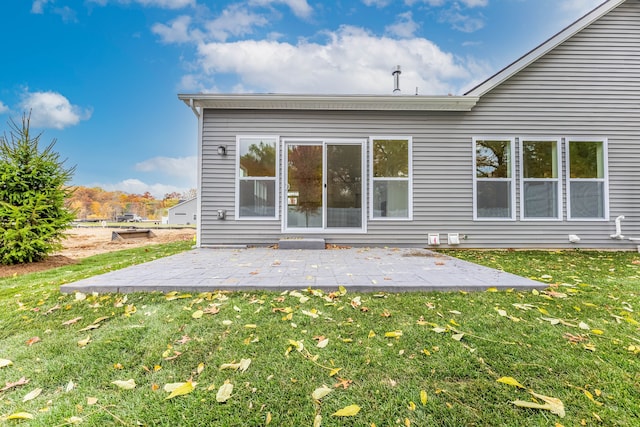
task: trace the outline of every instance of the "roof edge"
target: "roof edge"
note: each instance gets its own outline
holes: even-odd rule
[[[348,111],[469,111],[477,104],[479,97],[471,96],[417,96],[377,95],[306,95],[284,94],[179,94],[178,98],[191,108],[222,109],[253,109],[292,110],[325,110]]]
[[[572,37],[582,30],[607,14],[617,7],[626,2],[628,0],[607,0],[544,42],[498,72],[483,82],[466,92],[463,96],[482,96],[549,52],[565,41]]]

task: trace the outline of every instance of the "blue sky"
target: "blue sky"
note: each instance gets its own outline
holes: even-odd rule
[[[173,191],[183,192],[196,186],[196,117],[177,97],[177,93],[252,93],[391,94],[394,86],[391,72],[396,65],[402,65],[401,86],[404,94],[438,95],[461,94],[532,49],[604,1],[601,0],[337,0],[331,2],[307,0],[4,0],[0,6],[2,50],[0,72],[0,129],[7,135],[11,118],[18,123],[23,113],[31,111],[31,131],[43,132],[43,143],[57,139],[56,150],[76,169],[72,184],[136,193],[151,192],[156,198]]]

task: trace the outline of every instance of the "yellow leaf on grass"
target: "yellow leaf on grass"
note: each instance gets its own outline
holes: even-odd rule
[[[525,387],[515,379],[512,377],[502,377],[495,381],[502,383],[514,386],[523,389],[525,389]]]
[[[592,393],[585,389],[583,391],[584,393],[587,397],[589,399],[594,403],[599,406],[602,406],[603,404],[603,403],[596,401]]]
[[[329,374],[330,378],[331,377],[337,374],[342,368],[332,368]]]
[[[135,388],[136,384],[134,379],[131,379],[127,380],[116,380],[111,383],[122,389],[130,390]]]
[[[316,389],[314,391],[312,394],[313,399],[316,400],[320,400],[330,393],[333,390],[325,385],[323,385],[323,386]]]
[[[464,334],[463,333],[460,333],[452,335],[452,339],[456,340],[457,341],[461,341],[464,336]]]
[[[9,420],[17,420],[34,419],[34,417],[32,414],[24,412],[20,412],[9,415],[6,419]]]
[[[220,403],[223,403],[227,401],[230,397],[233,391],[233,384],[232,384],[227,380],[218,390],[216,396],[216,401]]]
[[[403,334],[401,330],[397,330],[395,331],[386,332],[385,334],[385,337],[390,338],[398,338],[402,336]]]
[[[517,406],[535,409],[548,410],[552,413],[557,415],[561,418],[564,418],[565,414],[564,404],[559,399],[538,394],[534,392],[530,392],[534,397],[543,400],[546,404],[541,404],[529,401],[524,401],[518,400],[511,402]]]
[[[39,396],[42,392],[42,388],[36,388],[27,394],[23,397],[22,402],[26,402],[34,399]]]
[[[592,329],[591,332],[597,335],[603,335],[604,333],[605,332],[599,329]]]
[[[92,406],[90,405],[95,405],[98,401],[98,399],[94,397],[88,397],[87,400],[87,405]]]
[[[186,382],[182,383],[171,391],[170,395],[165,398],[165,400],[171,399],[178,396],[185,395],[190,393],[194,390],[197,383],[195,383],[190,380]]]
[[[270,424],[270,423],[272,419],[272,417],[271,412],[267,412],[265,422],[266,425]]]
[[[322,416],[319,414],[317,414],[314,419],[313,426],[314,427],[321,427],[322,420]]]
[[[77,344],[78,346],[82,348],[86,346],[91,340],[90,336],[85,337],[87,338],[78,341]]]
[[[194,319],[198,319],[202,318],[202,317],[204,313],[202,310],[197,310],[193,312],[191,316]]]
[[[427,405],[426,404],[428,400],[427,393],[425,390],[421,390],[420,393],[420,400],[423,405]]]
[[[328,345],[329,341],[329,338],[326,338],[318,342],[317,347],[320,348],[324,348]]]
[[[0,368],[3,368],[14,364],[13,363],[11,360],[5,359],[0,359]]]
[[[355,405],[350,405],[343,408],[332,414],[333,416],[346,417],[355,416],[359,412],[361,408],[357,405],[353,404]]]

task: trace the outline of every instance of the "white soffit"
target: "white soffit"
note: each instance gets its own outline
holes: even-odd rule
[[[347,111],[469,111],[478,103],[479,97],[471,96],[401,96],[369,95],[290,95],[268,94],[181,94],[177,97],[193,108],[219,109],[296,110],[324,110]]]

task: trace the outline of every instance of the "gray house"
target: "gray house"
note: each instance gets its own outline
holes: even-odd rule
[[[484,248],[606,248],[634,251],[640,244],[640,0],[609,0],[463,96],[257,95],[193,94],[178,95],[198,117],[198,246],[233,245],[270,245],[282,239],[323,238],[329,243],[359,246],[376,245]]]
[[[197,220],[197,197],[181,202],[174,206],[168,208],[168,212],[167,223],[175,225],[187,225],[196,224]]]

